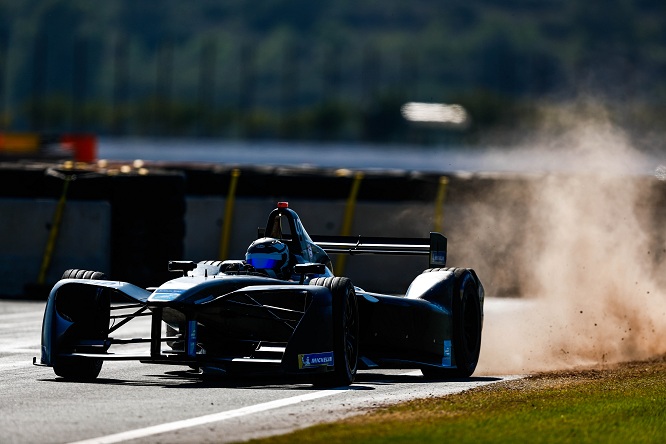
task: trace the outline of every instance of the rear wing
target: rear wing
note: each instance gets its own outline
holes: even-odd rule
[[[310,235],[312,241],[328,253],[356,255],[361,254],[406,255],[429,255],[429,268],[446,267],[447,249],[447,238],[439,233],[431,232],[429,238],[396,238],[390,237],[336,236]]]

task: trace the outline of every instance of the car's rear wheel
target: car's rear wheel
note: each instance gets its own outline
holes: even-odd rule
[[[58,376],[71,380],[80,381],[88,381],[97,378],[101,370],[103,362],[101,359],[77,357],[59,357],[53,365],[54,373]],[[97,271],[74,269],[68,269],[63,274],[62,279],[107,279],[106,275],[102,272]],[[95,296],[99,297],[97,291]]]
[[[481,309],[478,285],[472,273],[468,269],[458,268],[453,271],[455,276],[452,305],[453,325],[453,350],[456,368],[450,368],[426,367],[422,368],[422,372],[425,377],[436,379],[455,377],[468,377],[472,375],[476,368],[480,354],[482,325]]]
[[[357,372],[358,364],[359,318],[357,297],[351,280],[343,277],[329,277],[325,278],[316,278],[311,281],[311,285],[317,285],[327,287],[332,293],[332,308],[334,359],[334,371],[320,375],[315,382],[316,385],[325,386],[346,386],[352,384]]]

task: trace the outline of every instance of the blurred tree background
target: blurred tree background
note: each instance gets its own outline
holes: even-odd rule
[[[0,131],[84,131],[107,135],[203,137],[426,143],[475,143],[483,133],[501,135],[532,130],[547,111],[565,105],[586,94],[602,99],[611,119],[634,134],[660,132],[666,99],[666,3],[662,0],[411,0],[331,0],[323,3],[305,0],[218,1],[146,0],[0,0]],[[408,125],[400,114],[400,106],[409,101],[463,104],[471,116],[471,124],[463,130],[421,128]]]

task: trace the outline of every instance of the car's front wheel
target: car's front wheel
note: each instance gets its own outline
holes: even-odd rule
[[[101,370],[103,361],[100,359],[72,357],[70,358],[59,358],[57,363],[53,365],[54,372],[56,375],[69,380],[78,381],[89,381],[97,378]]]
[[[56,375],[69,380],[80,381],[87,381],[96,379],[100,373],[103,363],[102,359],[79,357],[58,357],[53,366],[53,370]],[[107,279],[106,275],[102,272],[89,270],[73,269],[68,269],[62,274],[62,279],[82,279],[103,280]],[[95,291],[94,295],[86,294],[87,297],[91,297],[98,298],[102,297],[99,291]],[[91,305],[96,306],[102,302],[97,301]],[[108,305],[108,300],[102,303]],[[91,313],[87,315],[93,316]]]
[[[311,281],[311,285],[317,285],[326,287],[331,291],[332,299],[333,338],[334,352],[334,371],[319,376],[316,381],[316,385],[329,386],[346,386],[352,384],[356,376],[358,366],[359,322],[358,304],[354,287],[350,279],[342,277],[328,277],[324,278],[316,278]]]

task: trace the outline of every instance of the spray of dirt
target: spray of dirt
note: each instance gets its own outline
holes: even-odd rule
[[[629,174],[636,160],[635,151],[622,132],[603,119],[603,110],[598,109],[592,120],[577,115],[566,122],[558,121],[563,131],[547,143],[541,142],[532,145],[551,153],[555,150],[572,162],[576,172],[548,174],[530,189],[529,209],[522,215],[521,234],[521,254],[512,256],[515,263],[497,262],[492,266],[508,268],[518,281],[523,294],[520,300],[505,300],[486,312],[481,360],[476,374],[520,373],[591,366],[602,366],[617,362],[645,358],[666,352],[666,292],[663,288],[666,256],[664,243],[666,226],[658,223],[654,187],[645,184],[656,183],[666,192],[666,184],[656,178],[639,180]],[[480,219],[491,220],[492,214],[476,214]],[[496,227],[495,233],[508,231],[512,227]],[[472,243],[470,247],[478,251],[484,246]],[[512,199],[503,189],[505,199]],[[519,191],[524,199],[525,188]]]

